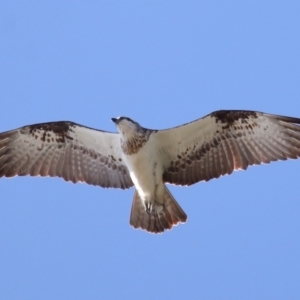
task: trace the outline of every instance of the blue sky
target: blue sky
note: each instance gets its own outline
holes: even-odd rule
[[[0,6],[0,132],[34,123],[59,120],[70,120],[88,126],[110,131],[117,130],[109,118],[124,115],[135,119],[143,126],[156,129],[166,128],[185,123],[219,109],[247,109],[300,117],[300,1],[62,1],[1,1]],[[56,178],[25,178],[0,179],[0,299],[266,299],[300,299],[300,214],[299,177],[300,161],[287,161],[249,169],[205,183],[200,183],[190,187],[170,187],[173,194],[188,215],[188,222],[162,235],[151,235],[128,226],[133,190],[102,189],[84,184],[75,185]]]

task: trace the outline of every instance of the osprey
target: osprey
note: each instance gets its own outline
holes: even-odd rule
[[[187,220],[187,216],[166,187],[166,183],[188,186],[200,181],[207,181],[240,169],[246,170],[248,166],[290,158],[295,159],[300,156],[300,119],[251,111],[240,111],[224,110],[214,112],[193,122],[165,130],[153,130],[144,128],[128,117],[111,118],[118,128],[118,133],[112,133],[90,128],[68,121],[45,123],[26,126],[0,134],[0,176],[12,177],[17,175],[46,176],[57,176],[74,183],[81,182],[102,187],[127,189],[135,185],[135,190],[129,223],[135,228],[140,228],[153,233],[159,233]]]

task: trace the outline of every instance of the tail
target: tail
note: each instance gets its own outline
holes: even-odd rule
[[[171,229],[175,225],[179,223],[185,223],[187,219],[187,215],[184,212],[166,187],[165,186],[164,200],[164,204],[162,205],[155,203],[152,210],[151,214],[147,213],[140,197],[136,189],[134,195],[130,218],[130,225],[136,228],[140,228],[149,232],[156,233],[162,233],[166,229]]]

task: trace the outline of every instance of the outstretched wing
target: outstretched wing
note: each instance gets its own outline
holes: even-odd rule
[[[218,111],[185,125],[166,130],[159,131],[155,133],[163,158],[165,171],[163,175],[164,182],[181,185],[190,185],[203,180],[207,181],[211,179],[220,177],[221,175],[230,174],[235,170],[241,169],[245,170],[249,166],[279,160],[285,160],[288,158],[297,159],[300,155],[300,119],[289,117],[280,116],[251,111]]]
[[[119,139],[120,135],[97,130],[66,121],[55,122],[31,125],[7,132],[0,133],[0,177],[4,176],[10,177],[18,175],[45,176],[56,176],[64,178],[66,181],[79,182],[85,182],[92,185],[98,185],[102,187],[111,187],[124,189],[133,186],[127,167],[122,160]]]

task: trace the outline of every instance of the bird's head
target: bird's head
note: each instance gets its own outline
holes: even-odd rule
[[[124,138],[129,139],[134,136],[135,136],[141,127],[138,123],[127,117],[120,117],[116,118],[113,118],[111,119],[116,125],[119,132]]]

